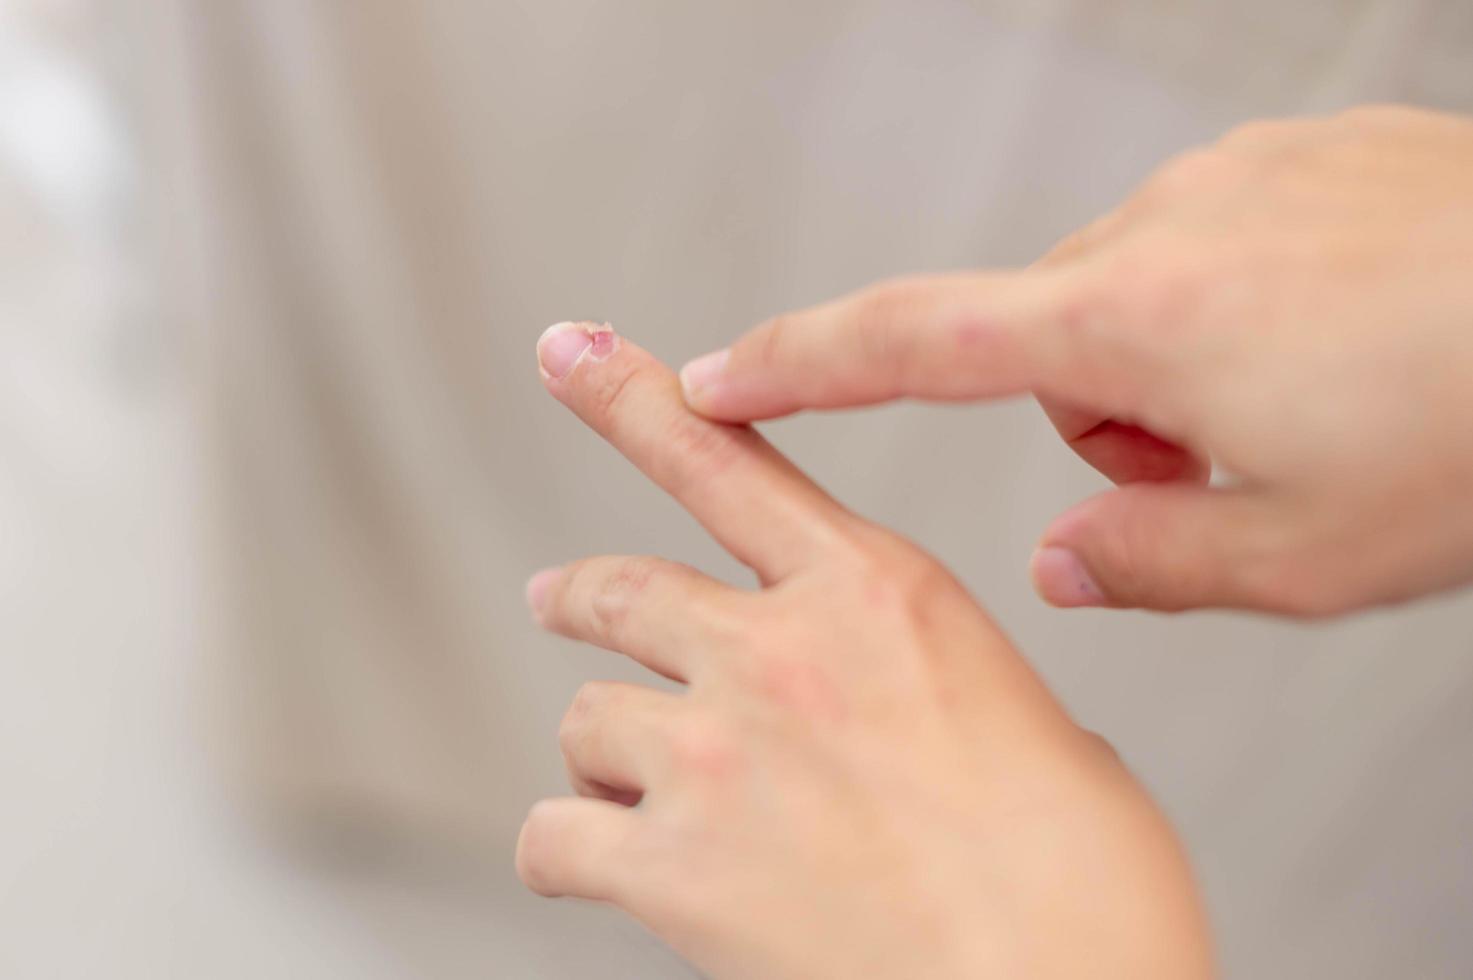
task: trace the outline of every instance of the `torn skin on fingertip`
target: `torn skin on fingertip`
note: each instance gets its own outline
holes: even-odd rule
[[[563,321],[550,327],[543,332],[537,343],[538,364],[543,377],[548,380],[559,381],[568,377],[585,356],[595,361],[604,361],[617,350],[618,338],[609,325],[584,322]]]
[[[593,359],[599,361],[605,360],[617,350],[619,338],[609,323],[605,323],[590,330],[592,341],[588,354]]]

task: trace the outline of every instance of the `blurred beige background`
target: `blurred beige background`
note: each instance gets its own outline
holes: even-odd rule
[[[1461,0],[1169,3],[1158,0],[948,0],[701,4],[673,0],[363,3],[316,0],[13,0],[0,6],[0,637],[0,871],[0,976],[679,977],[690,973],[637,928],[600,908],[546,903],[522,892],[510,874],[510,842],[529,802],[564,787],[553,731],[583,678],[637,675],[614,658],[537,635],[521,605],[524,577],[545,564],[603,551],[657,552],[740,576],[687,518],[540,391],[531,346],[544,325],[563,318],[604,318],[673,363],[721,344],[764,316],[906,270],[1022,263],[1114,203],[1165,157],[1244,120],[1392,99],[1473,112],[1473,8]],[[772,437],[847,503],[932,548],[973,587],[1083,721],[1113,740],[1181,827],[1207,890],[1226,974],[1244,977],[1468,977],[1473,965],[1473,596],[1454,597],[1316,628],[1223,615],[1058,614],[1031,596],[1023,566],[1048,517],[1103,483],[1059,446],[1035,406],[1021,403],[958,409],[908,405],[772,425]]]

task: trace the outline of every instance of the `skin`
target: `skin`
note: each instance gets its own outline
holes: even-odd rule
[[[622,683],[584,686],[560,732],[575,797],[540,802],[518,841],[518,871],[535,891],[609,901],[637,917],[713,978],[1198,977],[1211,975],[1207,929],[1184,855],[1161,814],[1103,741],[1074,725],[998,628],[945,570],[909,543],[844,511],[745,424],[801,410],[869,404],[904,397],[959,401],[1035,393],[1068,445],[1120,485],[1056,519],[1032,562],[1040,593],[1060,606],[1237,607],[1314,617],[1424,595],[1473,577],[1473,122],[1433,113],[1377,107],[1325,119],[1253,124],[1168,163],[1120,208],[1070,237],[1030,269],[901,279],[774,320],[673,376],[646,353],[593,325],[558,325],[538,345],[547,389],[682,503],[734,555],[757,572],[761,588],[743,592],[657,558],[594,558],[537,575],[528,599],[546,629],[624,653],[680,685],[675,693]],[[1209,487],[1213,464],[1231,479]]]
[[[1106,743],[1074,724],[1005,636],[948,572],[910,543],[844,510],[748,427],[704,421],[686,408],[676,376],[643,350],[592,324],[561,324],[544,334],[538,353],[547,389],[690,511],[723,546],[757,573],[759,589],[735,589],[681,565],[646,557],[596,557],[538,574],[529,584],[528,601],[545,629],[622,653],[679,684],[677,690],[594,682],[580,689],[559,734],[576,797],[540,801],[530,812],[518,842],[517,868],[538,893],[608,901],[633,915],[716,980],[852,977],[905,979],[994,977],[1197,978],[1211,975],[1207,928],[1186,860],[1167,822]]]
[[[1166,164],[1118,209],[1070,237],[1030,269],[900,279],[764,323],[725,350],[688,364],[681,374],[690,406],[712,419],[745,423],[806,409],[853,406],[904,398],[971,401],[1034,392],[1068,445],[1119,485],[1063,514],[1045,531],[1031,569],[1040,594],[1054,604],[1180,609],[1229,606],[1312,618],[1412,598],[1473,580],[1473,275],[1473,120],[1404,108],[1375,107],[1326,118],[1250,124]],[[1206,486],[1211,463],[1229,477],[1224,485]]]

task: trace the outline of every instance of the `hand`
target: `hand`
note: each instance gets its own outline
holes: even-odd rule
[[[1055,605],[1141,606],[1167,610],[1207,606],[1241,607],[1311,616],[1412,597],[1473,580],[1473,121],[1426,112],[1376,107],[1327,119],[1252,124],[1169,163],[1121,208],[1074,235],[1028,271],[897,280],[812,309],[779,317],[682,371],[689,403],[710,418],[743,423],[808,408],[859,405],[908,396],[953,401],[1035,392],[1066,442],[1121,487],[1083,503],[1047,528],[1032,566],[1037,589]],[[1207,488],[1210,460],[1232,476],[1231,486]]]
[[[684,686],[676,694],[628,684],[590,683],[580,691],[564,722],[560,738],[577,798],[543,800],[531,810],[518,844],[518,873],[538,893],[605,900],[624,908],[714,978],[868,978],[1200,977],[1210,974],[1205,926],[1186,862],[1166,822],[1106,744],[1074,725],[998,629],[945,570],[910,544],[844,511],[749,428],[707,423],[686,410],[674,374],[611,331],[568,324],[551,329],[538,346],[548,389],[688,509],[726,548],[760,575],[760,591],[733,589],[684,566],[649,558],[595,557],[534,576],[527,592],[538,620],[549,630],[618,651]]]

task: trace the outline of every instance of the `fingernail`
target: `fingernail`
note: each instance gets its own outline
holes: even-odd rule
[[[557,579],[561,572],[560,568],[549,568],[538,572],[531,577],[526,586],[526,601],[534,614],[540,614],[545,603],[551,585]]]
[[[582,356],[594,344],[594,335],[583,325],[570,322],[562,322],[547,328],[538,340],[537,351],[539,367],[546,376],[555,379],[562,379],[570,373]]]
[[[729,356],[729,349],[723,349],[695,359],[685,365],[680,372],[680,380],[687,400],[692,401],[705,389],[709,388],[720,375],[724,369]]]
[[[1036,551],[1031,562],[1031,575],[1037,591],[1050,604],[1062,607],[1102,606],[1107,603],[1102,591],[1077,555],[1069,549],[1056,546],[1047,546]]]

